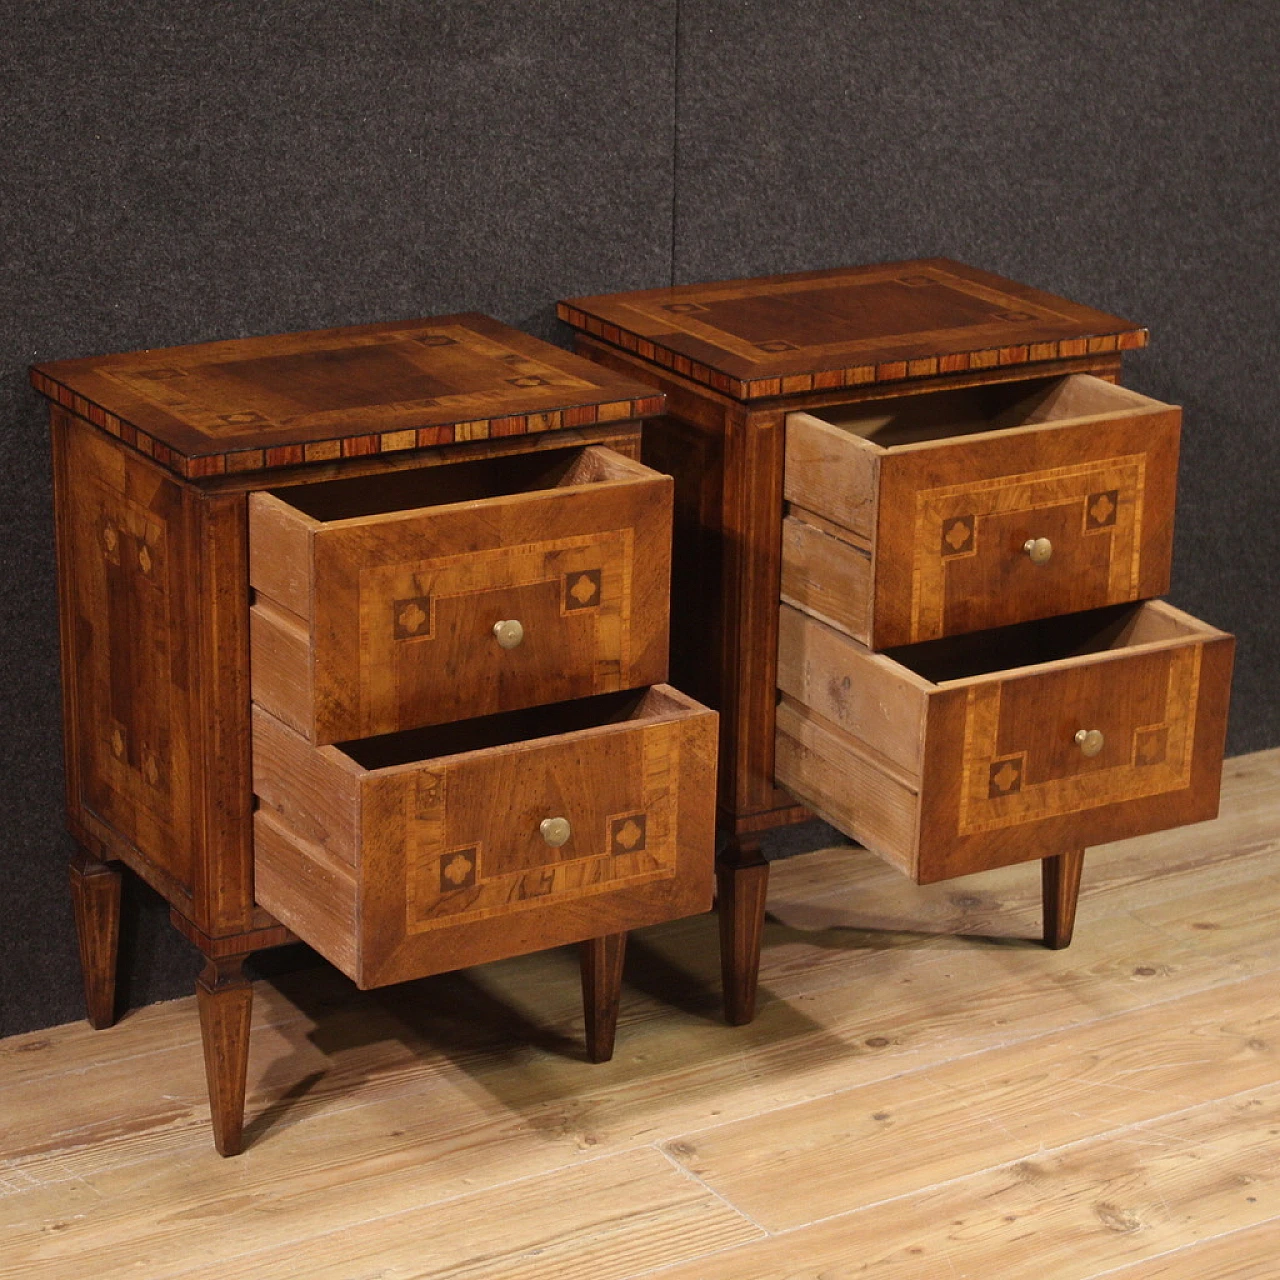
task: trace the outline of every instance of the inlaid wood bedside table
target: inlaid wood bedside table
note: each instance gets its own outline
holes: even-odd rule
[[[672,481],[638,462],[640,420],[661,410],[660,393],[478,315],[471,314],[40,364],[32,383],[51,400],[69,824],[82,849],[70,871],[90,1021],[99,1028],[113,1021],[121,865],[141,876],[171,903],[173,923],[207,958],[197,988],[216,1145],[224,1155],[240,1149],[252,993],[241,966],[252,951],[301,937],[365,988],[565,943],[581,943],[588,1057],[601,1061],[612,1052],[626,930],[708,909],[712,892],[716,715],[666,684]]]
[[[742,1023],[753,1015],[767,874],[759,833],[816,812],[922,882],[1031,859],[1043,860],[1046,943],[1064,947],[1071,937],[1084,846],[1212,817],[1216,813],[1233,649],[1232,638],[1157,601],[1168,583],[1181,412],[1117,386],[1122,352],[1145,345],[1147,333],[1123,320],[945,259],[915,261],[567,300],[558,314],[578,331],[578,350],[608,369],[649,379],[667,393],[668,414],[645,425],[645,460],[676,477],[675,678],[723,714],[718,807],[730,839],[717,865],[728,1019]]]

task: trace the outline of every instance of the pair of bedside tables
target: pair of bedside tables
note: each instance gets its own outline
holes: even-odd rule
[[[251,995],[241,965],[252,951],[301,937],[366,988],[569,942],[581,943],[588,1057],[611,1054],[626,931],[710,906],[715,815],[729,839],[716,865],[728,1019],[753,1016],[767,875],[759,833],[816,811],[923,882],[1037,857],[1045,867],[1047,942],[1069,941],[1083,846],[1216,813],[1232,640],[1150,598],[1167,585],[1178,412],[1115,386],[1121,351],[1146,339],[1122,321],[951,263],[930,261],[576,300],[561,306],[584,360],[473,314],[37,365],[31,379],[52,402],[69,823],[81,850],[70,873],[91,1023],[112,1022],[121,864],[156,887],[207,961],[197,985],[216,1146],[225,1155],[240,1149]],[[666,680],[669,600],[673,602],[673,689]]]

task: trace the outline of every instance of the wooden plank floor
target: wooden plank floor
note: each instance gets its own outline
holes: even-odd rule
[[[326,1280],[614,1280],[659,1274],[674,1280],[830,1280],[850,1276],[1001,1280],[1272,1280],[1280,1269],[1280,750],[1229,761],[1219,821],[1089,852],[1074,946],[1056,954],[1037,946],[1039,874],[1034,865],[918,889],[858,849],[829,849],[774,865],[758,1020],[735,1030],[720,1023],[714,919],[705,916],[633,938],[616,1060],[594,1068],[583,1061],[575,955],[560,951],[362,995],[328,969],[257,987],[246,1153],[225,1162],[211,1148],[194,1001],[155,1005],[98,1034],[79,1023],[0,1042],[0,1277],[45,1280],[183,1277]]]

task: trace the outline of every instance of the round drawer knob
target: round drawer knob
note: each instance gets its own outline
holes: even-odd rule
[[[1081,750],[1083,755],[1087,757],[1094,757],[1100,753],[1104,745],[1105,740],[1102,731],[1095,729],[1081,729],[1075,735],[1074,740]]]
[[[571,825],[568,820],[562,817],[553,817],[542,820],[539,830],[547,844],[553,847],[563,846],[570,838],[572,834]]]
[[[520,645],[524,637],[524,629],[522,623],[515,619],[497,621],[493,628],[493,633],[500,647],[507,649],[512,649]]]
[[[1042,565],[1050,560],[1052,553],[1052,544],[1048,538],[1040,537],[1026,540],[1022,549],[1027,553],[1033,564]]]

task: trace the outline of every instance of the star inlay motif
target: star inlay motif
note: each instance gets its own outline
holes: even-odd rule
[[[1008,792],[1018,780],[1020,775],[1019,769],[1010,762],[1006,761],[1003,765],[991,778],[992,785],[1000,792]]]
[[[641,840],[643,833],[634,820],[629,819],[615,833],[614,842],[630,852]]]
[[[442,877],[457,887],[468,881],[473,869],[473,865],[470,858],[461,854],[457,854],[448,861],[443,868]]]
[[[1096,524],[1101,525],[1105,524],[1115,509],[1115,505],[1107,492],[1098,496],[1090,509],[1090,515]]]
[[[398,622],[402,631],[407,634],[416,634],[422,627],[427,620],[427,615],[417,602],[412,602],[402,610],[398,618]]]

